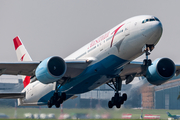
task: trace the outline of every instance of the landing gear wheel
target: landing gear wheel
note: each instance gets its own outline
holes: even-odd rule
[[[115,97],[112,97],[111,100],[112,105],[114,105],[115,101]]]
[[[143,62],[143,65],[148,66],[150,66],[152,63],[151,59],[147,59],[149,60],[145,59]]]
[[[55,105],[57,109],[58,108],[59,108],[61,103],[58,101],[57,101]]]
[[[120,104],[124,104],[124,100],[122,99],[121,98]]]
[[[54,105],[55,105],[57,109],[58,108],[60,107],[60,106],[63,102],[64,101],[66,100],[66,93],[63,92],[63,94],[62,92],[60,96],[59,90],[62,86],[64,83],[60,84],[57,82],[56,81],[56,85],[55,90],[53,95],[50,99],[50,101],[49,99],[47,105],[49,109],[50,108]]]
[[[66,93],[62,93],[60,97],[58,94],[59,93],[54,93],[54,95],[52,96],[50,100],[48,100],[48,105],[47,103],[48,108],[51,108],[54,104],[56,107],[57,108],[61,107],[60,106],[66,98]]]
[[[125,93],[123,93],[122,97],[125,102],[127,99],[127,94]]]
[[[51,108],[52,106],[52,105],[49,99],[48,102],[48,108]]]
[[[117,102],[116,105],[117,108],[120,108],[121,107],[121,103],[119,102]]]
[[[148,65],[152,65],[152,62],[150,58],[148,61]]]
[[[111,101],[108,102],[108,107],[111,108],[113,107],[113,105]]]
[[[61,97],[56,101],[59,102],[61,105],[63,103],[63,99]]]
[[[153,63],[152,62],[149,58],[148,60],[148,56],[149,56],[151,51],[154,49],[154,45],[146,45],[145,53],[146,57],[147,58],[143,61],[143,65],[148,66],[149,66]],[[149,53],[149,51],[150,51],[150,52]]]
[[[61,96],[63,100],[66,100],[66,93],[62,93]]]
[[[108,107],[111,108],[114,106],[116,106],[118,108],[122,107],[121,106],[124,102],[125,101],[127,100],[127,94],[124,93],[121,97],[121,94],[118,92],[121,91],[122,81],[121,77],[119,76],[115,77],[116,84],[113,79],[111,81],[114,86],[113,88],[108,82],[107,85],[109,85],[113,90],[114,88],[115,93],[116,92],[112,98],[110,99],[112,100],[108,102]]]

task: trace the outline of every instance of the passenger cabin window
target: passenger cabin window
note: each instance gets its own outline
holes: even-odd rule
[[[151,18],[143,20],[142,23],[144,23],[154,21],[159,21],[159,19],[155,17],[153,18]]]

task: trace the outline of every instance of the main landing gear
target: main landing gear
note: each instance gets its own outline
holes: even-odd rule
[[[59,95],[58,91],[61,86],[60,85],[59,89],[56,82],[56,87],[55,91],[53,95],[50,99],[49,101],[48,99],[48,108],[50,108],[54,105],[57,107],[55,108],[59,108],[61,104],[62,104],[65,99],[66,101],[66,93],[61,93],[61,95]]]
[[[120,90],[121,92],[122,81],[120,77],[121,76],[116,77],[115,80],[116,81],[115,83],[112,79],[112,82],[114,86],[114,89],[108,82],[107,85],[108,85],[117,92],[115,93],[114,97],[111,98],[111,101],[108,102],[108,107],[111,108],[114,106],[116,106],[118,108],[122,107],[121,106],[124,102],[125,101],[127,100],[127,94],[125,93],[121,96],[119,92]]]

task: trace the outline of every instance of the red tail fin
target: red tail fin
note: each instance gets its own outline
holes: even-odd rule
[[[24,80],[23,81],[24,89],[30,82],[30,76],[26,76]]]
[[[13,40],[16,53],[18,60],[19,61],[32,61],[32,60],[30,56],[22,42],[18,36],[13,39]],[[23,83],[24,85],[24,89],[30,82],[30,76],[22,76]]]

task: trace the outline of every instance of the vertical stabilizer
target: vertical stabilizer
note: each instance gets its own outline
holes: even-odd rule
[[[18,61],[32,61],[31,57],[30,56],[22,42],[18,36],[13,39],[15,50],[17,55]]]
[[[169,117],[172,117],[172,115],[168,112],[166,112]]]
[[[32,60],[30,56],[22,42],[18,36],[13,39],[13,40],[16,53],[18,61],[32,61]],[[23,83],[24,85],[24,89],[30,82],[30,76],[22,76]]]

